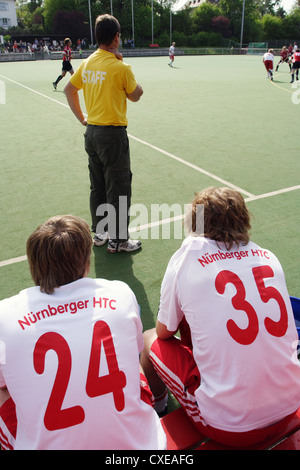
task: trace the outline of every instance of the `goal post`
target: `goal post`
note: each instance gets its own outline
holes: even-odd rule
[[[247,53],[250,54],[264,54],[268,49],[268,43],[266,42],[251,42],[253,43],[249,43]]]

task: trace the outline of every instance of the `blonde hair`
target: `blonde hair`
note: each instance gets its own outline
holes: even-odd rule
[[[235,243],[238,247],[240,243],[247,244],[250,237],[248,232],[251,227],[250,220],[250,216],[243,197],[238,191],[228,188],[222,188],[210,187],[200,192],[196,193],[191,205],[190,210],[186,216],[185,223],[188,234],[192,234],[196,236],[203,236],[214,240],[218,242],[223,242],[229,251]],[[204,226],[197,224],[197,220],[201,214],[204,218]]]
[[[31,275],[36,285],[39,285],[41,291],[51,295],[54,291],[54,288],[70,283],[83,277],[87,272],[89,267],[92,244],[92,240],[89,228],[87,222],[80,218],[72,215],[63,215],[61,216],[54,216],[38,227],[30,236],[27,241],[27,254]]]

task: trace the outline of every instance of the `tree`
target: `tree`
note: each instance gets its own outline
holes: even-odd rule
[[[59,35],[63,35],[67,37],[73,38],[75,42],[77,38],[81,39],[88,36],[87,26],[84,21],[84,16],[83,12],[73,11],[69,11],[67,12],[63,11],[59,11],[54,15],[53,26],[53,33]]]
[[[152,34],[151,27],[151,17],[152,13],[150,3],[140,6],[135,12],[135,37],[137,42],[142,46],[148,45]]]
[[[19,26],[27,32],[40,33],[43,31],[44,25],[44,18],[43,13],[42,0],[32,0],[28,2],[25,0],[19,0],[16,5],[16,9],[18,21]]]
[[[283,21],[283,36],[291,40],[298,39],[300,39],[300,8],[295,8],[290,14],[286,15],[286,16]]]
[[[261,21],[263,28],[263,39],[267,41],[267,40],[274,39],[280,39],[283,37],[283,33],[282,22],[281,18],[274,16],[270,14],[265,14],[261,20]]]
[[[281,1],[282,0],[255,0],[255,6],[257,13],[258,11],[261,16],[263,16],[266,14],[271,14],[269,15],[275,16],[276,14],[276,10],[280,7]]]
[[[212,19],[212,31],[221,33],[224,38],[228,38],[231,36],[230,21],[229,19],[221,15],[217,16]]]
[[[204,31],[210,31],[212,24],[212,19],[217,16],[221,15],[221,11],[219,7],[208,2],[209,3],[204,3],[197,7],[192,14],[193,28],[193,32]]]
[[[44,0],[44,16],[45,26],[48,32],[52,32],[53,28],[53,24],[55,15],[60,11],[71,11],[76,9],[75,6],[75,0]]]
[[[238,38],[240,37],[242,18],[243,4],[243,0],[220,0],[219,5],[221,9],[224,16],[230,20],[231,29],[234,37]],[[250,26],[255,20],[257,15],[256,6],[256,0],[247,0],[245,3],[244,29],[244,37],[246,40],[249,35]]]
[[[190,13],[190,9],[183,9],[183,10],[176,12],[173,16],[172,22],[173,24],[173,31],[179,31],[187,35],[189,35],[192,29],[192,18]]]

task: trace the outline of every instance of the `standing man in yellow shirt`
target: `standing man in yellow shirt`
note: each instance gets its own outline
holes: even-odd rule
[[[90,57],[83,61],[78,69],[70,79],[64,90],[67,97],[70,108],[82,125],[87,126],[85,137],[85,148],[88,154],[91,189],[90,196],[90,207],[92,222],[92,231],[95,232],[94,243],[98,247],[108,242],[108,251],[114,253],[122,251],[130,252],[137,250],[141,247],[141,242],[137,240],[130,240],[128,231],[132,173],[130,167],[130,153],[127,132],[127,99],[133,102],[138,102],[144,91],[136,80],[130,65],[124,63],[121,54],[118,50],[120,42],[120,25],[117,19],[110,15],[105,14],[97,17],[95,31],[98,48]],[[78,92],[83,89],[84,98],[87,112],[86,120],[81,109]]]

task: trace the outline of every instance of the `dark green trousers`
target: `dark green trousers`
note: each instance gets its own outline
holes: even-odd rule
[[[92,221],[92,231],[96,233],[103,233],[104,230],[108,230],[110,238],[115,241],[123,241],[128,239],[129,210],[131,201],[131,187],[132,175],[130,167],[130,155],[129,144],[126,127],[116,126],[97,126],[88,124],[86,129],[85,138],[85,148],[88,155],[88,163],[90,179],[90,209]]]

